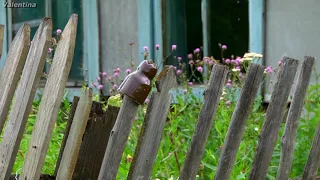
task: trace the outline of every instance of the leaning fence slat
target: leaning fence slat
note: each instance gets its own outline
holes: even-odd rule
[[[73,14],[70,19],[63,32],[54,57],[50,72],[48,76],[46,85],[43,92],[42,100],[39,107],[39,111],[37,115],[36,121],[25,160],[19,180],[32,179],[39,179],[44,162],[46,154],[52,134],[53,129],[57,118],[68,76],[72,62],[73,58],[75,44],[77,24],[78,16],[75,14]]]
[[[127,180],[144,179],[150,179],[154,162],[156,158],[162,135],[167,116],[170,106],[171,98],[171,94],[169,94],[169,90],[176,84],[176,78],[174,68],[166,66],[159,76],[156,81],[157,87],[157,91],[152,93],[152,94],[146,114],[142,129],[135,152],[133,159],[133,163],[131,165]]]
[[[312,72],[313,66],[314,66],[315,58],[313,57],[306,56],[301,68],[301,70],[297,84],[292,101],[288,115],[285,129],[284,133],[282,137],[282,145],[280,163],[277,175],[277,180],[288,180],[292,163],[293,157],[294,146],[298,127],[298,124],[304,103],[305,96],[307,92],[308,86]]]
[[[239,146],[244,133],[246,123],[249,116],[252,110],[252,106],[253,106],[256,95],[263,78],[264,71],[264,67],[258,64],[250,64],[248,74],[244,85],[241,92],[240,98],[234,111],[228,131],[223,147],[222,153],[219,160],[219,164],[214,177],[215,180],[226,180],[230,179],[230,177]]]
[[[73,122],[71,126],[70,132],[68,136],[68,138],[63,154],[60,164],[60,165],[56,178],[58,179],[71,180],[74,170],[78,156],[82,140],[83,135],[88,121],[92,104],[92,90],[89,88],[87,88],[81,97],[76,110]]]
[[[66,144],[70,130],[77,106],[79,102],[79,98],[78,96],[74,96],[72,104],[70,110],[68,118],[68,121],[65,129],[63,141],[62,141],[58,157],[58,161],[57,159],[54,175],[55,176],[56,176],[59,168],[62,157]]]
[[[316,179],[320,161],[320,123],[318,123],[318,128],[316,132],[308,158],[307,162],[305,166],[302,178],[302,180],[314,180]]]
[[[48,49],[51,41],[52,27],[52,23],[50,19],[44,19],[44,20],[38,29],[36,34],[33,39],[28,56],[27,57],[26,63],[22,73],[20,82],[17,88],[15,97],[9,117],[7,126],[5,130],[3,139],[0,145],[0,179],[8,179],[11,173],[16,157],[23,134],[27,122],[28,116],[31,110],[33,101],[40,78],[46,59]]]
[[[295,76],[299,61],[295,60],[288,57],[283,57],[283,66],[279,75],[278,81],[276,84],[272,94],[271,100],[267,109],[266,116],[261,132],[259,136],[259,141],[253,164],[250,173],[249,180],[265,179],[269,165],[278,135],[279,130],[281,125],[285,108]]]
[[[4,34],[4,25],[0,24],[0,59],[1,61],[2,51],[3,53],[3,48]]]
[[[139,104],[143,104],[151,90],[152,80],[156,74],[157,70],[154,64],[144,60],[140,64],[135,72],[132,73],[128,76],[126,78],[119,87],[119,90],[124,96],[120,111],[115,124],[111,132],[103,161],[99,175],[98,180],[112,180],[116,179],[117,172],[120,165],[123,153],[137,112]]]
[[[205,91],[204,103],[200,113],[198,123],[193,136],[192,141],[187,154],[182,171],[179,178],[181,180],[194,180],[198,171],[199,166],[205,149],[205,145],[213,122],[213,118],[217,109],[220,98],[222,94],[222,90],[224,86],[226,77],[228,72],[226,67],[221,65],[214,65],[212,69],[211,75],[208,83],[207,88]]]
[[[111,132],[108,143],[107,147],[101,168],[98,179],[101,180],[112,180],[116,179],[116,177],[121,160],[123,152],[129,136],[130,131],[132,127],[139,105],[134,101],[125,95],[115,124]]]
[[[24,24],[19,30],[11,44],[9,51],[6,58],[5,66],[0,75],[0,129],[0,133],[1,133],[6,120],[12,99],[22,71],[24,66],[30,45],[30,27],[28,24]]]
[[[76,165],[72,179],[98,179],[99,174],[103,159],[106,149],[110,133],[114,125],[118,115],[120,108],[114,106],[108,105],[106,113],[102,109],[102,104],[95,102],[92,107],[91,113],[86,129],[81,146]]]

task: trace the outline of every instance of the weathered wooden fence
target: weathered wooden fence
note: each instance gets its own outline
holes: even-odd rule
[[[143,84],[135,90],[127,89],[131,94],[124,94],[123,102],[120,108],[109,106],[106,111],[102,111],[102,104],[92,101],[92,92],[90,88],[86,88],[81,97],[75,97],[73,101],[64,138],[62,144],[54,175],[50,177],[41,175],[41,171],[59,109],[73,57],[77,26],[77,14],[72,15],[61,36],[45,86],[26,158],[19,179],[23,180],[46,179],[84,179],[115,180],[117,175],[123,152],[139,106],[149,92],[149,84]],[[10,47],[5,66],[1,73],[0,80],[0,131],[5,127],[4,133],[0,147],[0,180],[15,179],[12,174],[13,167],[35,94],[45,62],[47,50],[51,42],[52,24],[50,18],[44,18],[34,37],[30,47],[30,27],[26,23],[21,27],[14,39]],[[170,106],[172,95],[168,92],[176,83],[174,68],[166,65],[156,79],[156,91],[152,92],[145,118],[127,179],[150,179]],[[269,104],[249,178],[251,180],[258,180],[265,179],[279,132],[289,94],[300,62],[288,57],[284,57],[282,67]],[[244,132],[247,120],[251,112],[256,95],[263,79],[264,67],[258,64],[250,64],[246,79],[241,91],[239,100],[233,113],[231,121],[214,178],[216,180],[229,180]],[[194,133],[179,179],[184,180],[192,180],[196,178],[209,134],[211,129],[228,72],[226,67],[222,65],[214,65],[211,71],[211,76],[204,94],[204,103],[199,115]],[[285,132],[282,138],[282,149],[280,163],[277,175],[277,180],[288,180],[293,158],[293,151],[300,117],[315,58],[305,56],[286,122]],[[315,180],[320,160],[320,123],[302,176],[302,180]],[[139,78],[126,79],[123,83],[130,83],[142,77],[144,83],[153,78],[153,69],[147,64],[142,64],[144,72],[135,72]],[[2,45],[4,28],[0,24],[0,48]],[[128,88],[125,84],[119,88]]]

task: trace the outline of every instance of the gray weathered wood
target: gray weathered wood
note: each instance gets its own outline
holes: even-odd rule
[[[0,24],[0,59],[1,61],[2,51],[3,53],[3,48],[4,34],[4,25]]]
[[[102,108],[102,104],[94,101],[92,108],[91,113],[86,129],[81,146],[73,176],[72,180],[73,179],[77,180],[78,179],[90,179],[94,180],[98,179],[99,174],[103,159],[106,149],[111,131],[114,126],[116,120],[120,109],[120,107],[117,107],[108,105],[106,113]]]
[[[301,70],[295,91],[293,97],[289,112],[287,117],[285,130],[282,139],[282,145],[280,163],[277,175],[277,180],[288,180],[292,163],[293,157],[294,147],[298,126],[298,124],[304,103],[305,96],[307,92],[308,86],[312,72],[315,60],[315,58],[313,57],[306,56],[301,68]]]
[[[193,136],[192,141],[190,146],[185,160],[184,165],[179,178],[181,180],[194,180],[198,171],[199,166],[205,149],[205,145],[211,128],[213,123],[213,118],[218,107],[219,102],[225,82],[228,71],[226,67],[221,65],[214,65],[212,69],[211,76],[208,82],[207,88],[205,91],[204,103],[200,113],[198,123]]]
[[[156,81],[157,87],[157,91],[152,93],[147,111],[145,117],[143,125],[133,159],[128,176],[127,180],[146,179],[150,179],[151,177],[152,169],[156,158],[162,135],[164,127],[170,106],[172,96],[169,91],[176,83],[176,78],[174,68],[171,66],[166,66],[159,76]]]
[[[234,163],[240,143],[244,133],[246,123],[249,116],[252,111],[253,104],[260,85],[263,79],[264,71],[264,67],[258,64],[250,64],[249,70],[247,76],[245,83],[241,91],[240,98],[234,111],[225,141],[223,146],[222,153],[220,157],[218,166],[215,175],[214,180],[226,180],[230,179],[230,175],[232,171]]]
[[[111,132],[108,143],[107,147],[101,168],[98,179],[101,180],[115,180],[121,160],[123,152],[127,142],[133,123],[139,106],[137,103],[125,95],[121,106],[120,111],[115,124]]]
[[[262,128],[261,132],[259,136],[259,141],[253,164],[250,173],[249,180],[261,180],[266,178],[267,171],[271,160],[274,147],[277,139],[285,108],[295,76],[299,61],[295,60],[288,57],[283,57],[283,67],[280,72],[279,77],[272,94],[271,100],[267,109],[265,121]]]
[[[51,68],[48,76],[46,85],[43,92],[42,100],[39,107],[39,111],[37,115],[36,121],[25,160],[22,170],[21,176],[19,178],[20,180],[31,179],[39,179],[44,162],[46,154],[52,134],[53,129],[56,121],[61,103],[63,97],[64,91],[73,59],[76,36],[77,25],[78,17],[76,14],[73,14],[70,19],[63,32],[55,54]]]
[[[82,139],[89,117],[92,104],[92,89],[88,88],[87,88],[81,97],[76,110],[73,122],[71,126],[70,132],[68,136],[68,138],[63,154],[60,164],[60,165],[56,178],[59,179],[67,180],[71,180],[73,175],[74,170],[78,156],[82,140]]]
[[[10,177],[11,173],[16,157],[23,134],[27,121],[30,112],[32,107],[32,103],[37,89],[42,72],[46,59],[47,53],[51,40],[52,28],[52,24],[51,20],[46,18],[42,23],[38,29],[33,39],[28,56],[27,57],[26,63],[21,76],[20,82],[17,88],[15,97],[9,117],[8,121],[0,147],[0,179],[7,179]]]
[[[62,141],[60,149],[58,158],[55,169],[54,176],[56,176],[58,172],[60,165],[60,164],[62,157],[66,144],[71,127],[73,119],[74,119],[75,112],[80,98],[78,96],[74,96],[72,104],[70,110],[68,118],[68,120],[65,131],[63,141]]]
[[[318,128],[316,132],[308,158],[307,162],[305,166],[302,178],[302,180],[315,180],[317,176],[320,160],[320,122],[318,125]]]
[[[22,71],[24,66],[30,45],[30,27],[28,24],[24,24],[19,30],[11,44],[9,51],[6,58],[5,66],[0,75],[0,131],[1,133],[6,120],[12,99]]]

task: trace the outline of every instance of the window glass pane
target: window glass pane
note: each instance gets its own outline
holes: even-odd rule
[[[74,53],[74,57],[71,69],[69,76],[69,80],[71,80],[80,81],[84,79],[83,75],[83,71],[82,67],[83,63],[83,30],[82,9],[82,1],[76,0],[56,0],[52,1],[52,10],[53,28],[54,30],[59,29],[63,29],[70,17],[73,13],[77,13],[78,15],[78,24],[77,28],[76,45]]]
[[[13,19],[12,17],[13,24],[38,19],[42,19],[45,15],[45,4],[46,0],[33,0],[32,3],[36,3],[38,7],[34,8],[12,8],[13,14]],[[25,3],[29,1],[21,0],[16,0],[13,2],[18,3]]]

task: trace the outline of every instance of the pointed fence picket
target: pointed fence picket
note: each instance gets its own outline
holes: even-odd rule
[[[52,26],[50,18],[45,18],[38,29],[30,48],[30,27],[26,23],[21,27],[11,44],[4,68],[0,76],[0,131],[4,127],[7,117],[8,120],[0,146],[0,180],[15,179],[25,180],[42,179],[90,179],[115,180],[127,140],[139,105],[125,94],[121,107],[108,106],[105,112],[101,103],[92,102],[91,90],[87,88],[80,99],[75,96],[71,109],[54,176],[41,175],[41,171],[59,109],[73,57],[77,26],[77,15],[73,14],[70,18],[62,34],[54,56],[53,63],[47,80],[29,147],[22,170],[21,175],[12,175],[12,169],[26,124],[36,90],[44,64],[48,47],[51,40]],[[176,84],[173,66],[165,66],[156,80],[156,91],[151,93],[151,99],[149,103],[133,159],[127,179],[150,179],[157,154],[159,149],[163,131],[169,111],[172,96],[169,92]],[[280,73],[267,110],[264,124],[260,135],[257,149],[249,176],[249,180],[265,179],[283,117],[286,104],[298,66],[298,61],[288,57],[284,57]],[[248,118],[251,113],[253,104],[263,77],[264,67],[257,64],[251,64],[248,70],[245,82],[241,91],[240,98],[234,111],[215,174],[214,180],[229,180]],[[197,174],[218,105],[227,74],[227,68],[222,65],[214,65],[204,95],[204,103],[200,113],[194,133],[179,179],[184,180],[194,180]],[[294,145],[297,133],[298,122],[300,117],[315,58],[306,56],[301,69],[286,122],[285,131],[282,138],[282,149],[280,163],[277,175],[277,180],[287,180],[290,172],[293,156]],[[320,160],[320,122],[304,170],[298,179],[312,180],[316,178]],[[2,48],[4,27],[0,24],[0,57]],[[12,103],[12,108],[9,115],[9,108]]]

